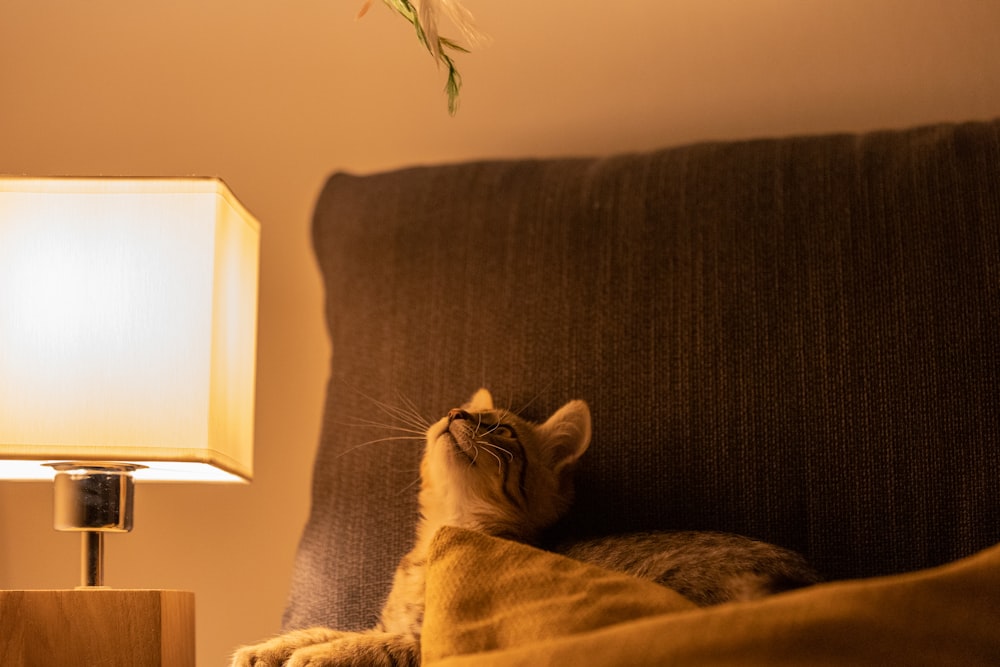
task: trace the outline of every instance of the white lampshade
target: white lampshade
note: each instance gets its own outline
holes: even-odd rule
[[[148,467],[135,473],[135,479],[238,481],[252,478],[259,243],[259,224],[219,179],[14,178],[0,178],[0,479],[51,479],[54,471],[42,463],[61,461],[128,462]]]

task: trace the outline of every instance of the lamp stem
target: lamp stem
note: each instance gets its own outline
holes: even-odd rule
[[[104,533],[97,531],[83,531],[81,535],[81,587],[99,587],[104,585]]]
[[[82,533],[81,550],[81,587],[103,586],[104,578],[103,557],[105,532],[129,532],[132,527],[132,502],[134,491],[132,472],[145,466],[129,463],[97,462],[62,462],[47,464],[55,469],[55,526],[57,530],[78,532]]]

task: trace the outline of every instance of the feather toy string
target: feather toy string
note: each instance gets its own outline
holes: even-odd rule
[[[460,0],[382,0],[385,4],[413,25],[419,42],[426,48],[432,57],[447,68],[448,74],[445,90],[448,98],[448,111],[451,116],[457,112],[462,80],[454,61],[448,51],[468,53],[468,49],[448,38],[441,36],[438,31],[438,18],[441,14],[451,21],[471,46],[477,46],[486,41],[486,37],[478,28],[471,13],[462,4]],[[369,9],[374,0],[365,0],[357,16],[361,18]]]

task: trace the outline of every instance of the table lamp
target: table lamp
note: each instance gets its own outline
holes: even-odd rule
[[[55,479],[55,528],[82,533],[81,588],[41,606],[76,619],[82,612],[65,608],[74,597],[91,608],[103,586],[103,534],[131,530],[133,480],[194,481],[250,481],[252,474],[259,242],[259,225],[221,180],[209,178],[148,179],[0,177],[0,479]],[[0,600],[0,612],[11,612],[11,604],[27,624],[26,599],[63,591],[5,591]],[[189,605],[193,632],[193,595],[186,603],[183,596],[172,601],[156,595],[157,614]],[[168,661],[147,664],[183,664],[186,658],[173,655]],[[76,646],[74,664],[89,664]],[[122,664],[145,665],[133,653]],[[47,664],[64,664],[47,654]]]

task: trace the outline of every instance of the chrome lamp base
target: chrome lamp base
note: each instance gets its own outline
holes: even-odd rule
[[[129,532],[132,528],[132,511],[134,495],[132,472],[143,467],[139,465],[101,462],[62,462],[50,464],[55,470],[55,527],[58,531],[81,532],[81,587],[104,587],[104,534],[108,532]]]

